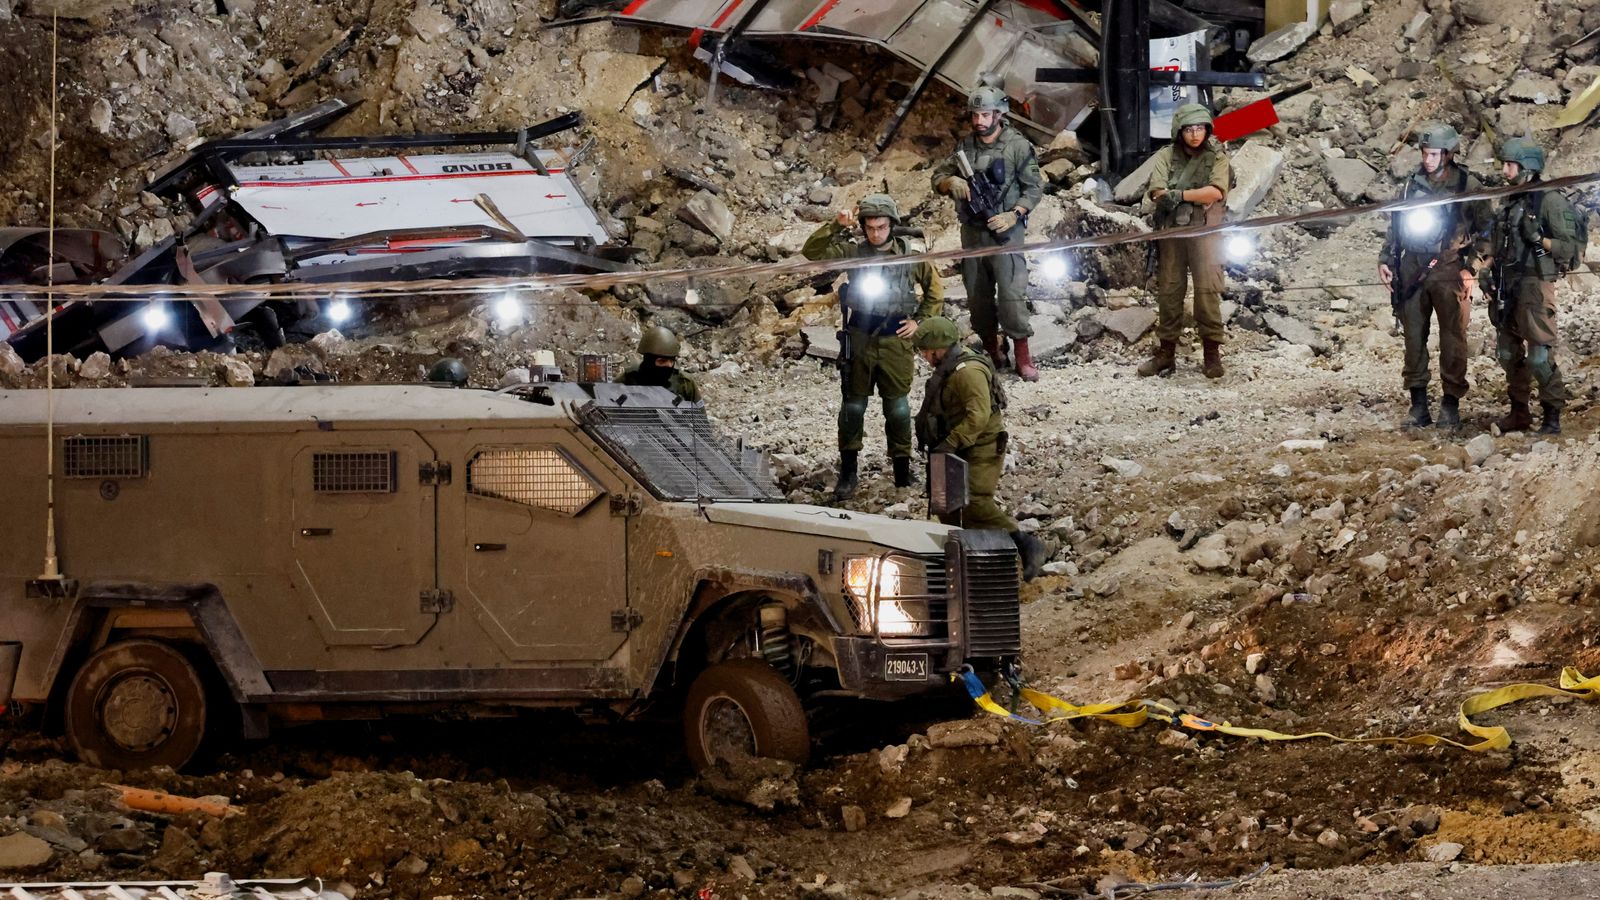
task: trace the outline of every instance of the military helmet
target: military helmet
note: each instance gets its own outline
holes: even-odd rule
[[[660,325],[652,325],[644,330],[638,344],[637,349],[640,354],[671,358],[677,358],[680,353],[680,341],[678,337],[672,330]]]
[[[1003,113],[1007,112],[1009,108],[1009,101],[1007,95],[1001,88],[981,83],[978,88],[969,95],[967,106],[968,112],[993,111]]]
[[[1545,165],[1545,152],[1534,141],[1524,138],[1510,138],[1503,143],[1498,157],[1504,162],[1515,162],[1524,170],[1531,172],[1542,172]]]
[[[878,193],[868,195],[862,199],[858,205],[857,215],[862,220],[875,217],[888,217],[895,226],[901,223],[901,218],[896,201],[887,194]]]
[[[468,371],[466,366],[460,358],[446,357],[439,360],[432,366],[427,375],[427,381],[450,384],[459,387],[467,386],[468,378]]]
[[[959,332],[956,323],[947,317],[935,316],[924,319],[919,325],[913,337],[914,346],[918,350],[929,350],[944,349],[955,345],[959,340]]]
[[[1418,145],[1421,150],[1436,149],[1453,153],[1458,148],[1460,141],[1460,136],[1451,125],[1435,122],[1424,126],[1418,133]]]
[[[1213,116],[1207,107],[1198,103],[1190,103],[1179,107],[1174,114],[1171,127],[1176,131],[1192,125],[1204,125],[1210,128],[1213,124]]]

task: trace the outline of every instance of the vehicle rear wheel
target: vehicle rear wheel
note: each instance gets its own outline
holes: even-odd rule
[[[751,659],[737,659],[717,664],[704,671],[694,682],[687,697],[684,714],[685,743],[690,762],[698,772],[714,768],[720,763],[733,764],[756,757],[775,758],[803,764],[809,756],[810,740],[808,724],[799,697],[785,679],[765,662]]]
[[[69,686],[65,712],[67,736],[78,757],[87,764],[110,769],[139,769],[164,765],[177,769],[189,762],[200,746],[207,727],[207,698],[204,682],[195,667],[182,652],[168,644],[150,640],[129,640],[106,646],[90,656]]]

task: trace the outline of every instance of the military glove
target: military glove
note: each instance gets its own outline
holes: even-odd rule
[[[943,191],[956,199],[964,201],[970,200],[971,194],[970,186],[964,178],[952,175],[947,177],[942,184]]]
[[[1179,199],[1180,192],[1169,191],[1164,193],[1159,197],[1155,201],[1156,210],[1163,215],[1169,215],[1174,212],[1182,201]]]
[[[997,234],[1004,234],[1016,226],[1020,217],[1014,210],[1009,210],[990,217],[987,221],[987,227]]]

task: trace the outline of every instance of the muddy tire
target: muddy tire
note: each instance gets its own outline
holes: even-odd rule
[[[694,682],[688,694],[684,712],[684,731],[687,754],[696,771],[708,771],[721,763],[733,763],[752,756],[778,759],[804,764],[809,756],[810,742],[808,723],[799,698],[786,679],[764,662],[747,658],[719,663],[704,671]]]
[[[66,735],[80,761],[102,768],[128,770],[168,765],[176,770],[191,761],[206,734],[208,715],[207,688],[198,670],[181,651],[168,644],[150,640],[132,640],[111,644],[93,654],[76,674],[68,690],[65,712]]]

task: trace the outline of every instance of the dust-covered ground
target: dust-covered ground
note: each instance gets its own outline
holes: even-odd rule
[[[104,772],[71,763],[62,741],[10,720],[0,730],[0,842],[23,834],[45,858],[0,878],[81,880],[316,875],[359,897],[855,897],[1102,896],[1118,884],[1258,878],[1229,892],[1260,897],[1595,896],[1600,884],[1600,720],[1591,704],[1536,699],[1477,717],[1511,729],[1510,751],[1260,741],[1162,727],[1083,722],[1038,728],[978,718],[955,690],[943,704],[821,711],[813,766],[750,788],[693,777],[670,718],[597,726],[561,717],[302,726],[259,746],[226,746],[190,774]],[[1136,378],[1154,311],[1132,251],[1076,257],[1071,281],[1031,285],[1043,378],[1033,385],[1007,379],[1012,447],[1001,499],[1051,546],[1049,573],[1024,591],[1025,669],[1032,684],[1075,702],[1145,698],[1236,725],[1359,736],[1435,733],[1457,739],[1456,708],[1471,693],[1515,681],[1554,684],[1563,665],[1600,673],[1600,423],[1591,355],[1600,343],[1599,277],[1584,271],[1561,284],[1562,366],[1575,395],[1558,438],[1494,434],[1503,383],[1480,315],[1461,432],[1401,431],[1400,342],[1374,274],[1383,223],[1358,218],[1340,226],[1264,232],[1259,257],[1231,271],[1226,378],[1207,382],[1187,344],[1172,378]],[[599,144],[588,178],[603,210],[648,266],[786,259],[831,211],[887,184],[935,249],[955,245],[953,214],[927,186],[928,159],[954,135],[956,100],[933,92],[887,153],[873,157],[869,141],[905,72],[874,79],[871,59],[843,60],[864,77],[845,94],[863,110],[825,131],[810,94],[778,95],[725,85],[718,108],[703,110],[704,76],[674,39],[604,26],[539,30],[552,11],[537,4],[372,1],[320,5],[256,2],[134,5],[134,16],[69,19],[66,218],[116,230],[137,246],[183,224],[183,212],[140,201],[138,185],[186,139],[225,135],[342,90],[367,97],[346,131],[505,128],[581,107]],[[193,375],[218,384],[268,383],[288,370],[352,381],[411,380],[441,355],[460,355],[485,388],[547,348],[566,366],[584,351],[624,363],[642,322],[664,322],[689,336],[686,358],[721,429],[763,446],[791,499],[826,500],[833,482],[836,376],[806,348],[837,321],[829,283],[704,281],[631,290],[546,293],[509,329],[473,305],[415,301],[372,309],[345,333],[275,351],[54,361],[72,387],[120,386],[141,375]],[[1488,172],[1486,134],[1532,125],[1593,81],[1600,7],[1540,2],[1534,16],[1494,3],[1385,1],[1268,69],[1276,79],[1317,84],[1279,109],[1285,123],[1248,143],[1282,156],[1258,212],[1281,213],[1387,197],[1415,160],[1391,147],[1420,116],[1450,118],[1469,134],[1468,162]],[[21,2],[0,32],[26,61],[0,87],[24,113],[0,144],[8,184],[0,208],[16,225],[42,221],[38,101],[47,22]],[[1052,191],[1031,222],[1032,238],[1128,228],[1132,209],[1094,201],[1093,165],[1068,144],[1043,151]],[[107,782],[229,798],[243,813],[219,819],[129,812]],[[926,508],[916,491],[888,488],[880,421],[870,416],[863,488],[850,507],[916,517]],[[689,226],[675,212],[705,181],[715,185],[738,223],[726,237]],[[1594,170],[1600,136],[1581,127],[1548,133],[1555,175]],[[45,367],[0,357],[0,385],[41,386]],[[960,317],[959,278],[945,279]]]

